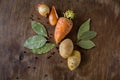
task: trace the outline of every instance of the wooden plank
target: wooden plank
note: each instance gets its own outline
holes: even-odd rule
[[[15,79],[22,80],[120,80],[120,1],[118,0],[67,0],[63,1],[55,0],[0,0],[0,80],[17,80]],[[96,44],[96,47],[90,50],[85,50],[81,49],[76,46],[75,45],[75,49],[77,49],[81,51],[82,57],[82,61],[80,65],[76,70],[72,71],[68,69],[66,60],[62,59],[59,54],[58,51],[58,46],[47,54],[43,55],[37,55],[33,54],[30,52],[25,48],[23,46],[24,41],[30,36],[35,35],[31,28],[30,21],[33,20],[39,21],[45,25],[51,38],[50,41],[54,43],[53,35],[54,31],[54,27],[50,26],[50,25],[47,18],[41,17],[36,9],[36,5],[39,3],[44,3],[50,6],[50,8],[53,4],[56,8],[59,15],[59,16],[63,16],[64,15],[62,13],[66,10],[70,9],[74,11],[76,15],[75,19],[73,20],[74,24],[74,26],[72,30],[67,37],[72,39],[74,43],[76,40],[76,33],[79,27],[83,22],[89,18],[91,18],[91,29],[97,32],[98,33],[97,37],[93,40]]]

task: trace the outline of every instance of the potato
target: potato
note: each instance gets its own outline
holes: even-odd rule
[[[75,49],[70,57],[69,56],[67,60],[68,64],[68,67],[71,71],[77,68],[79,65],[81,61],[81,55],[79,51],[76,50]]]
[[[68,39],[63,40],[60,44],[59,48],[59,52],[61,56],[61,57],[66,58],[67,58],[72,54],[73,48],[74,47],[73,44],[72,40]]]

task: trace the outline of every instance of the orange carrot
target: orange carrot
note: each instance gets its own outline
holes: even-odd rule
[[[73,23],[71,19],[75,18],[74,17],[74,15],[73,11],[69,10],[64,13],[64,17],[60,17],[58,20],[57,24],[56,25],[54,36],[55,40],[57,44],[70,32],[73,26]]]

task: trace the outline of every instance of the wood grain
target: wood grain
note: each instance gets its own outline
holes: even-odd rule
[[[62,1],[58,0],[0,0],[0,80],[120,80],[120,1],[118,0],[66,0]],[[47,54],[43,55],[37,55],[33,54],[30,52],[25,48],[23,46],[24,41],[30,36],[35,35],[31,28],[30,21],[33,20],[38,21],[44,24],[46,27],[51,38],[50,39],[51,42],[54,42],[53,35],[54,31],[54,27],[50,26],[50,25],[47,18],[41,17],[36,9],[36,5],[39,3],[44,3],[50,6],[55,5],[59,16],[63,16],[62,14],[65,10],[70,9],[74,11],[76,15],[76,16],[73,22],[74,22],[74,26],[72,30],[67,37],[72,39],[74,43],[76,41],[76,37],[77,31],[79,27],[83,22],[89,18],[91,18],[91,30],[93,30],[97,32],[98,33],[97,37],[93,40],[96,44],[96,47],[90,50],[84,50],[75,46],[75,49],[77,49],[81,51],[82,57],[82,61],[80,65],[76,70],[72,71],[68,69],[66,60],[62,59],[58,53],[58,46],[51,51]]]

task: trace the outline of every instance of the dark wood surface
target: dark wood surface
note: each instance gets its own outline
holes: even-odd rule
[[[120,0],[63,0],[10,0],[0,0],[0,80],[120,80]],[[54,43],[53,35],[54,31],[54,27],[50,26],[50,25],[47,18],[41,17],[36,9],[36,5],[39,3],[44,3],[50,6],[55,5],[56,8],[59,15],[59,16],[63,16],[62,14],[65,10],[70,9],[74,11],[76,15],[75,19],[73,20],[74,24],[74,26],[72,30],[67,37],[72,39],[74,43],[76,40],[76,33],[79,27],[83,22],[89,18],[91,18],[91,29],[97,32],[98,33],[97,37],[92,40],[96,43],[96,47],[90,50],[84,50],[79,48],[75,46],[75,49],[77,49],[81,52],[82,56],[82,60],[80,65],[76,70],[72,71],[68,69],[66,60],[62,59],[59,54],[58,51],[58,47],[55,48],[47,54],[43,55],[37,55],[33,54],[30,52],[25,48],[23,46],[24,41],[30,36],[35,35],[31,28],[30,21],[33,20],[39,21],[45,25],[51,38],[50,41]]]

